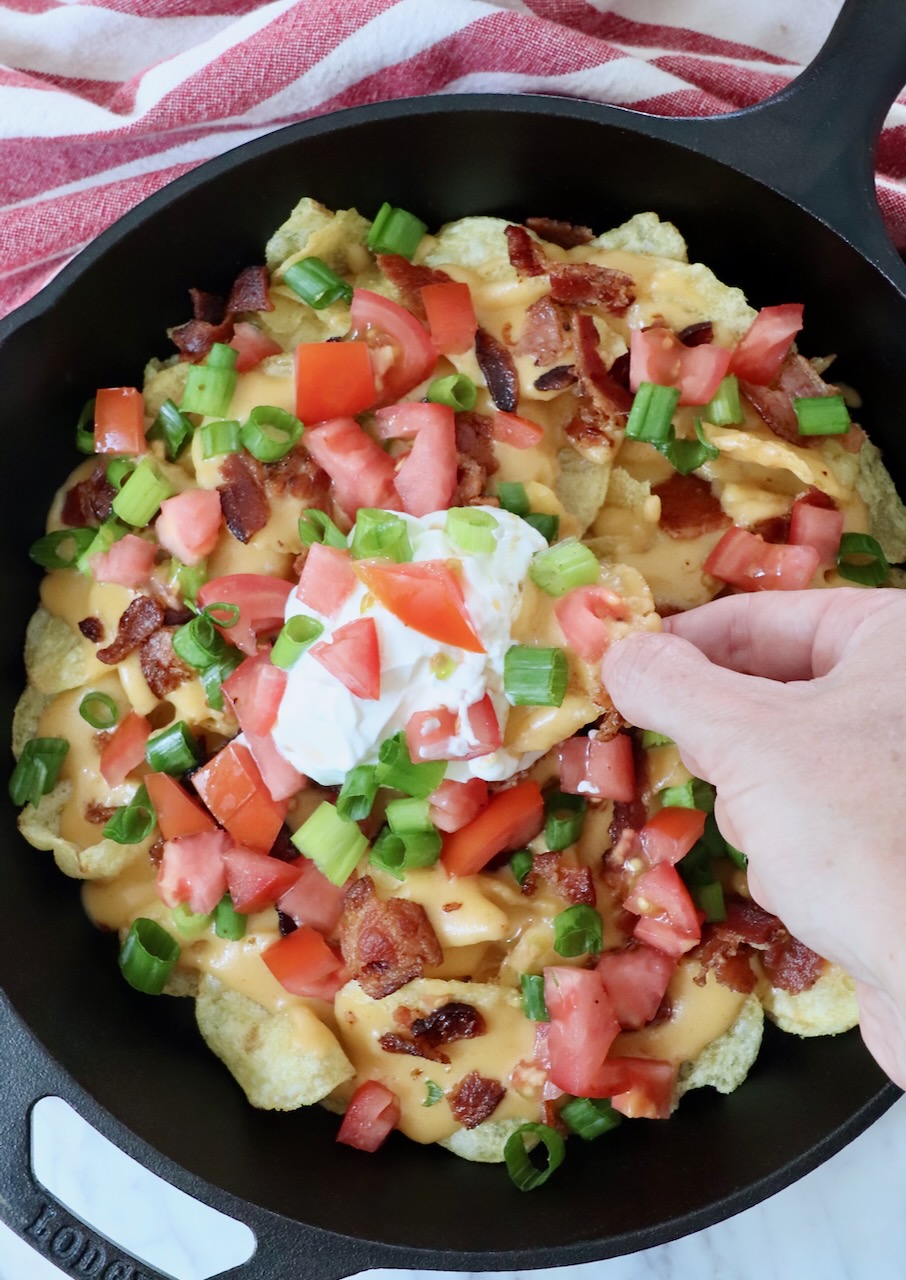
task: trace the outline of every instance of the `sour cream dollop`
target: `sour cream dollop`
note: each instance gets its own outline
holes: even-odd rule
[[[456,560],[462,564],[462,586],[467,611],[486,653],[472,653],[441,643],[408,627],[376,601],[359,582],[333,618],[327,618],[308,607],[292,591],[287,599],[286,620],[300,613],[315,617],[325,625],[321,640],[329,641],[337,628],[364,616],[372,616],[377,630],[381,665],[381,698],[374,700],[359,699],[307,652],[291,668],[273,732],[276,748],[301,772],[322,785],[341,785],[346,774],[357,765],[377,763],[380,744],[404,728],[414,712],[449,708],[467,726],[465,711],[489,693],[503,733],[510,709],[504,693],[504,656],[513,642],[512,629],[521,608],[525,580],[532,557],[547,546],[545,538],[519,517],[498,508],[480,507],[495,518],[495,548],[492,552],[470,553],[456,546],[445,533],[446,511],[415,518],[403,514],[415,560]],[[502,747],[489,755],[449,763],[446,777],[462,781],[475,777],[501,782],[538,758],[513,754]]]

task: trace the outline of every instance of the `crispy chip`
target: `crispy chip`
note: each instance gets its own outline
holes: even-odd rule
[[[886,557],[892,565],[906,561],[906,507],[897,492],[893,481],[883,462],[881,452],[871,441],[865,441],[858,455],[860,467],[856,488],[868,508],[871,533],[880,543]]]
[[[681,1097],[691,1089],[709,1086],[724,1094],[732,1093],[745,1079],[758,1054],[762,1041],[764,1017],[761,1002],[755,993],[747,997],[742,1009],[733,1025],[704,1049],[696,1060],[681,1064],[673,1100],[673,1108],[677,1105]]]
[[[827,963],[823,972],[813,986],[801,992],[793,993],[772,986],[766,981],[758,988],[766,1015],[784,1031],[804,1037],[839,1034],[857,1026],[859,1019],[854,980],[839,966]]]

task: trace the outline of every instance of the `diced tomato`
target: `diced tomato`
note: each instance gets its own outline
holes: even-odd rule
[[[380,655],[377,631],[373,618],[369,616],[357,619],[345,624],[334,631],[331,640],[319,642],[309,650],[310,655],[341,682],[354,696],[368,700],[379,700],[381,691],[380,666]]]
[[[123,782],[131,771],[144,763],[146,744],[153,730],[148,719],[131,710],[116,727],[102,749],[100,759],[100,772],[109,786],[116,786]]]
[[[295,863],[288,863],[274,857],[237,847],[227,852],[224,859],[228,886],[233,905],[238,913],[251,914],[275,903],[296,884],[301,874],[301,868]]]
[[[682,369],[678,385],[681,390],[679,405],[706,405],[713,399],[723,378],[727,375],[731,354],[729,350],[713,344],[701,344],[691,348],[684,348],[682,356]]]
[[[361,506],[397,510],[401,503],[394,484],[395,471],[394,460],[350,417],[338,417],[304,433],[303,442],[315,460],[329,475],[333,483],[335,501],[352,518]]]
[[[758,385],[769,385],[776,377],[797,333],[801,330],[803,323],[803,304],[785,304],[761,309],[750,328],[733,351],[729,370],[745,381]]]
[[[405,730],[407,746],[411,759],[415,762],[446,760],[454,759],[458,725],[458,716],[450,709],[441,707],[435,710],[416,712],[410,717]]]
[[[129,533],[114,543],[107,552],[99,552],[92,556],[89,563],[95,582],[120,585],[132,589],[138,589],[147,582],[155,563],[157,548],[153,542]]]
[[[667,1119],[670,1115],[677,1070],[676,1064],[663,1060],[635,1058],[616,1058],[610,1060],[610,1065],[623,1074],[627,1087],[621,1092],[610,1095],[613,1108],[629,1118]]]
[[[101,454],[136,454],[146,452],[147,448],[144,426],[144,404],[141,392],[133,387],[100,388],[96,393],[94,416],[94,442],[95,452]]]
[[[701,918],[685,885],[674,867],[666,863],[661,863],[641,875],[623,905],[625,909],[640,917],[634,929],[634,937],[673,956],[682,955],[698,943],[701,937]]]
[[[280,354],[282,350],[281,346],[255,325],[245,321],[240,321],[235,323],[233,336],[229,344],[238,354],[235,368],[238,373],[245,372],[255,367],[268,356]]]
[[[364,560],[356,563],[356,572],[378,601],[406,625],[435,640],[462,648],[470,652],[486,652],[468,615],[460,580],[442,560],[395,564],[379,560]]]
[[[355,289],[350,310],[353,328],[356,334],[375,346],[391,345],[395,359],[388,371],[377,376],[379,403],[386,404],[400,399],[430,375],[436,366],[438,354],[433,342],[419,321],[403,307],[380,295],[364,289]]]
[[[204,914],[211,912],[227,890],[227,875],[223,857],[233,844],[224,831],[215,831],[183,836],[165,842],[158,870],[157,883],[158,894],[164,903],[171,908],[185,902],[193,913]]]
[[[598,971],[564,966],[553,966],[544,969],[544,995],[550,1018],[548,1049],[550,1060],[549,1077],[557,1087],[575,1096],[600,1097],[599,1074],[610,1047],[621,1029]]]
[[[285,801],[275,802],[269,794],[249,749],[233,740],[191,775],[192,784],[206,806],[220,824],[226,828],[237,844],[266,854],[273,846],[284,820],[287,808]]]
[[[566,793],[609,799],[625,803],[633,800],[636,795],[636,779],[631,739],[625,734],[619,733],[608,741],[592,736],[570,738],[559,745],[560,787]]]
[[[468,824],[487,807],[489,800],[487,783],[481,778],[473,778],[463,783],[446,778],[429,798],[431,820],[439,830],[450,833],[458,830]]]
[[[361,1150],[372,1152],[378,1148],[397,1124],[400,1117],[400,1106],[398,1096],[378,1081],[368,1081],[358,1087],[353,1095],[337,1136],[337,1141]]]
[[[239,609],[238,621],[230,628],[220,628],[224,637],[246,654],[253,655],[257,652],[257,634],[275,631],[283,625],[287,597],[292,589],[292,584],[282,579],[262,574],[241,573],[227,575],[210,580],[198,590],[197,601],[200,609],[219,602],[238,605]]]
[[[412,438],[416,436],[424,425],[436,421],[446,422],[452,412],[448,406],[422,401],[402,401],[398,403],[377,409],[374,415],[374,434],[381,440]]]
[[[444,354],[461,354],[470,349],[474,342],[477,324],[474,307],[468,285],[456,281],[423,286],[420,290],[426,313],[431,337],[438,351]]]
[[[436,406],[446,410],[446,414],[434,414],[421,425],[410,451],[402,461],[396,473],[395,483],[406,513],[418,517],[449,508],[456,487],[458,463],[453,409],[447,406]]]
[[[331,1000],[343,984],[345,974],[342,961],[330,947],[320,933],[305,924],[262,951],[262,959],[279,983],[294,995]]]
[[[309,549],[295,593],[297,597],[311,608],[327,617],[331,617],[337,612],[356,586],[357,580],[348,551],[315,542]]]
[[[677,968],[677,959],[645,944],[631,944],[623,948],[603,952],[596,967],[620,1025],[625,1030],[638,1030],[652,1020],[660,1008],[670,981]]]
[[[476,875],[496,854],[523,846],[537,835],[544,823],[544,807],[540,788],[535,781],[530,780],[496,793],[481,813],[469,823],[444,838],[442,860],[447,871],[453,875]]]
[[[502,744],[502,735],[496,711],[490,695],[486,693],[479,702],[471,705],[466,711],[469,735],[475,743],[469,749],[468,754],[459,758],[472,759],[489,754],[499,749]]]
[[[273,727],[287,683],[287,671],[273,665],[267,653],[261,653],[242,662],[223,684],[223,691],[229,699],[242,729],[257,734],[267,734]]]
[[[820,553],[814,547],[767,543],[761,536],[737,527],[729,528],[710,553],[703,566],[706,573],[744,590],[800,590],[809,587],[820,563]]]
[[[221,496],[216,490],[190,489],[162,502],[160,515],[155,526],[155,532],[161,546],[184,564],[196,565],[213,551],[218,539],[222,523]]]
[[[581,658],[588,663],[596,663],[602,659],[610,643],[609,622],[615,619],[626,619],[630,614],[625,601],[616,593],[608,588],[595,586],[576,587],[555,601],[555,613],[568,645]]]
[[[714,396],[730,365],[731,353],[727,349],[711,344],[703,344],[693,347],[685,346],[673,332],[664,326],[653,326],[649,328],[632,330],[630,351],[630,386],[635,392],[643,381],[680,388],[680,405],[706,405]]]
[[[819,553],[819,567],[829,567],[835,565],[845,520],[844,513],[835,508],[816,505],[809,496],[797,499],[793,504],[788,539],[789,544],[813,547]]]
[[[689,852],[704,833],[706,814],[700,810],[675,806],[666,806],[649,819],[639,832],[639,838],[646,863],[650,867],[663,863],[674,865]]]
[[[243,729],[243,735],[264,783],[266,789],[273,801],[278,802],[289,800],[307,786],[307,779],[280,752],[271,733],[260,735],[248,729]]]
[[[378,399],[368,346],[358,341],[304,342],[295,349],[296,398],[295,403],[296,416],[306,424],[325,422],[329,420],[351,417],[371,407]]]
[[[301,856],[293,866],[299,869],[299,879],[278,901],[278,909],[293,919],[297,925],[308,925],[325,935],[330,935],[334,930],[341,916],[346,889],[345,885],[337,886],[326,877],[312,861]]]
[[[185,790],[175,778],[163,773],[149,773],[144,776],[143,781],[156,814],[161,835],[165,841],[173,840],[179,837],[199,834],[216,830],[216,825],[213,819]]]
[[[522,449],[534,448],[544,439],[544,429],[540,424],[519,415],[497,410],[492,416],[491,430],[494,439],[515,448]]]

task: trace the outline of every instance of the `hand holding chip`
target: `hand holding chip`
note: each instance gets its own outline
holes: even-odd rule
[[[906,1086],[906,944],[902,924],[906,903],[906,791],[902,785],[906,755],[906,681],[902,677],[906,593],[894,590],[837,590],[735,595],[664,621],[664,633],[633,636],[615,646],[604,659],[603,678],[617,707],[630,722],[668,735],[676,741],[688,768],[717,787],[716,817],[724,837],[749,855],[749,884],[756,901],[782,918],[794,935],[824,956],[843,965],[857,980],[863,1038],[876,1059],[898,1084]]]

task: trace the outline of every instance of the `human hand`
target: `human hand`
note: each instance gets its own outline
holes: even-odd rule
[[[665,621],[663,633],[634,635],[614,646],[604,659],[603,678],[616,706],[631,723],[671,736],[689,770],[717,787],[716,819],[724,837],[749,855],[749,885],[755,900],[782,919],[796,937],[830,960],[840,963],[857,979],[863,1038],[881,1065],[900,1085],[906,1085],[906,868],[906,591],[843,589],[731,596]]]

